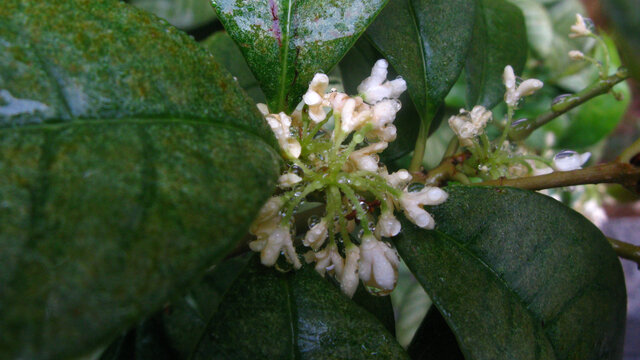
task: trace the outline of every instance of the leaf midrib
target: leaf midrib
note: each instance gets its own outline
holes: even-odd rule
[[[419,41],[418,45],[423,75],[420,80],[423,80],[424,88],[424,105],[426,106],[429,101],[427,77],[427,70],[426,57],[425,50],[423,45],[425,41],[424,40],[420,31],[419,25],[417,21],[416,12],[413,0],[407,0],[409,4],[408,8],[410,13],[413,26]],[[420,109],[419,107],[418,112],[421,116],[423,122],[427,121],[424,115],[427,109]]]
[[[286,80],[288,72],[288,61],[290,28],[292,11],[292,0],[287,0],[287,21],[285,29],[280,29],[282,32],[282,39],[280,44],[281,48],[281,77],[279,86],[280,86],[278,98],[278,106],[280,108],[275,110],[277,111],[285,110],[286,95]]]

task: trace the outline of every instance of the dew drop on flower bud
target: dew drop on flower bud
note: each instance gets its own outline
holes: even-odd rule
[[[321,219],[319,216],[315,215],[311,215],[307,220],[308,227],[311,228],[320,223]]]

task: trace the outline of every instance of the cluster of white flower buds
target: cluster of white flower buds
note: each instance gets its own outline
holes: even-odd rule
[[[398,254],[384,239],[398,235],[402,225],[393,212],[401,209],[408,219],[421,228],[434,229],[435,221],[422,206],[442,204],[447,198],[447,193],[436,187],[424,187],[416,191],[408,191],[412,176],[404,169],[390,174],[385,166],[379,163],[379,155],[396,137],[396,129],[393,122],[401,106],[398,97],[406,88],[406,82],[400,78],[390,81],[386,80],[388,64],[384,59],[375,63],[370,76],[358,86],[359,96],[351,96],[334,90],[327,92],[329,78],[324,74],[316,74],[303,97],[302,107],[290,116],[283,113],[271,114],[262,103],[259,107],[272,129],[288,162],[287,170],[279,179],[280,191],[264,205],[250,229],[257,238],[249,244],[251,249],[260,253],[262,263],[267,266],[275,266],[281,256],[296,269],[302,266],[298,253],[303,253],[306,263],[315,263],[315,268],[321,275],[330,274],[339,282],[343,292],[352,297],[361,281],[370,292],[380,295],[387,294],[394,289],[397,279]],[[306,233],[296,236],[294,217],[302,202],[310,196],[315,202],[324,200],[322,216],[313,218]],[[333,130],[328,127],[333,118]]]
[[[543,87],[543,82],[537,79],[529,79],[522,82],[521,84],[517,85],[513,68],[509,65],[507,65],[504,70],[503,75],[503,80],[506,90],[504,97],[505,103],[512,108],[517,108],[519,102],[521,98],[531,95]]]
[[[473,139],[483,133],[487,123],[492,117],[492,113],[480,105],[476,105],[470,112],[464,109],[460,109],[459,115],[451,116],[448,121],[449,125],[456,135],[463,146],[473,146]]]

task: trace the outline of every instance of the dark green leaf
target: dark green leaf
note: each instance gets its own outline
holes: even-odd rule
[[[248,263],[250,256],[243,256],[230,259],[218,265],[211,271],[206,274],[203,279],[184,296],[151,317],[142,321],[138,325],[116,340],[105,350],[100,359],[105,360],[120,360],[137,359],[141,360],[170,358],[171,359],[189,359],[197,345],[205,334],[206,328],[211,318],[216,311],[225,293]]]
[[[620,47],[623,62],[630,70],[632,75],[636,80],[640,81],[640,14],[638,0],[611,0],[609,1],[602,1],[603,8],[611,19],[611,24],[617,32],[617,42]]]
[[[216,266],[214,270],[206,274],[204,278],[181,299],[173,303],[163,315],[164,328],[172,346],[185,359],[189,358],[200,341],[205,335],[208,323],[216,312],[225,294],[247,265],[251,256],[243,256],[228,260]]]
[[[435,306],[431,306],[409,346],[408,351],[413,360],[427,359],[450,360],[464,360],[464,356],[458,346],[455,336],[440,313]]]
[[[251,264],[229,290],[220,305],[220,309],[213,318],[207,333],[198,347],[195,359],[369,359],[373,358],[394,359],[409,358],[394,338],[375,317],[349,300],[334,286],[318,275],[310,266],[291,273],[282,273],[262,266],[255,256]]]
[[[270,110],[274,112],[293,109],[299,102],[314,74],[318,72],[328,72],[345,54],[382,8],[388,0],[341,0],[319,1],[243,0],[212,0],[218,16],[233,39],[238,44],[267,98]]]
[[[191,29],[216,19],[215,11],[212,8],[209,0],[130,0],[131,4],[154,14],[166,20],[171,24],[181,29]]]
[[[366,32],[374,44],[407,82],[409,93],[427,130],[431,121],[449,91],[458,78],[463,67],[471,40],[475,13],[475,1],[461,0],[393,0]]]
[[[490,109],[502,100],[505,90],[502,80],[502,74],[506,65],[511,65],[517,74],[521,74],[527,57],[527,39],[524,18],[519,8],[504,0],[479,0],[474,29],[472,43],[466,63],[467,87],[467,106],[470,110],[474,105],[481,105]]]
[[[396,118],[393,125],[397,127],[397,137],[382,154],[382,162],[389,165],[391,161],[395,160],[408,153],[414,149],[419,129],[419,116],[407,92],[401,95],[400,100],[402,104],[401,110],[396,114]],[[357,87],[366,77],[370,76],[373,65],[377,60],[384,57],[365,39],[361,38],[351,49],[340,63],[340,67],[343,79],[345,90],[348,94],[357,94]],[[388,78],[394,78],[397,74],[393,69],[389,69],[389,73]]]
[[[625,285],[619,261],[601,232],[582,216],[553,199],[531,192],[508,188],[448,187],[449,199],[441,205],[429,209],[436,221],[436,230],[428,231],[417,228],[404,220],[402,233],[395,242],[401,256],[430,295],[457,337],[459,344],[467,359],[620,359],[622,352],[626,308]]]
[[[117,1],[63,1],[31,2],[7,0],[0,3],[0,199],[0,310],[0,358],[63,358],[86,352],[108,340],[144,316],[160,308],[168,300],[231,250],[242,236],[256,212],[274,188],[279,164],[275,140],[253,105],[231,77],[192,39],[143,12]]]
[[[256,103],[265,103],[266,99],[264,95],[238,47],[227,33],[223,31],[219,31],[202,42],[202,45],[213,53],[218,61],[235,77],[242,88],[246,91]]]

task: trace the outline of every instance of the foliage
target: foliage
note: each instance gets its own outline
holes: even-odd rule
[[[569,90],[582,105],[541,129],[555,132],[559,146],[588,149],[610,133],[623,114],[629,102],[617,102],[610,93],[593,99],[581,96],[583,89],[598,85],[629,98],[614,43],[603,35],[606,46],[565,39],[571,21],[559,15],[562,1],[511,0],[358,0],[311,1],[213,0],[215,15],[202,1],[133,1],[131,4],[114,0],[3,0],[0,4],[0,358],[59,359],[93,355],[102,359],[439,358],[494,359],[621,359],[626,305],[624,282],[618,258],[601,232],[572,208],[530,190],[468,185],[481,179],[506,180],[480,174],[481,159],[471,171],[462,164],[471,157],[454,140],[439,165],[429,171],[421,171],[426,140],[452,111],[444,98],[453,90],[465,95],[466,108],[478,105],[494,111],[492,126],[504,135],[473,139],[473,145],[492,147],[488,153],[516,156],[501,145],[513,135],[511,121],[550,112],[555,119],[561,112],[548,109],[553,98]],[[272,114],[300,109],[308,121],[309,105],[299,105],[315,73],[329,73],[335,67],[346,93],[358,93],[358,86],[381,56],[389,61],[392,76],[403,76],[408,90],[396,117],[397,139],[381,156],[390,173],[408,163],[419,193],[424,185],[444,188],[449,197],[444,203],[426,209],[434,216],[435,229],[416,226],[399,214],[402,232],[389,240],[434,303],[407,350],[397,342],[390,298],[375,296],[370,283],[360,283],[353,298],[341,292],[341,278],[321,275],[309,263],[296,270],[281,256],[273,269],[260,265],[260,257],[248,254],[246,235],[260,208],[275,191],[279,175],[292,169],[290,154],[283,149],[254,103],[266,101]],[[633,75],[639,62],[631,0],[616,0],[606,4],[618,32],[615,39]],[[541,78],[550,85],[526,105],[500,107],[505,91],[503,71],[510,64],[518,75]],[[295,209],[299,252],[308,220],[325,210],[317,205],[326,199],[311,192],[310,201]],[[225,27],[201,43],[144,9],[188,30],[217,18]],[[567,61],[566,53],[558,54],[556,49],[581,49],[587,56],[611,64],[611,72]],[[361,234],[340,233],[342,254]],[[522,145],[539,151],[544,149],[536,132]],[[637,183],[637,170],[611,174]],[[353,143],[352,152],[363,141],[359,132],[343,140]],[[319,141],[329,130],[313,133],[309,141]],[[558,172],[558,175],[579,178],[579,172]],[[360,221],[364,208],[352,201]],[[409,189],[391,191],[399,200]],[[381,210],[362,199],[377,217]],[[537,65],[525,67],[528,52]]]

